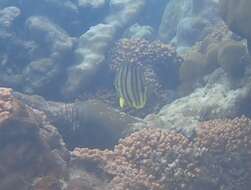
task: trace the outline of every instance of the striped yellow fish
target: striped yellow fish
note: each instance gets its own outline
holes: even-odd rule
[[[142,67],[136,64],[121,64],[116,74],[115,81],[115,86],[117,93],[119,97],[119,104],[122,109],[126,105],[127,105],[134,108],[139,109],[143,108],[145,106],[147,99],[147,90],[145,80],[144,72]]]

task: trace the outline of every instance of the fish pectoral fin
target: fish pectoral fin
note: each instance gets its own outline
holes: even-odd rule
[[[119,104],[121,108],[124,108],[125,106],[125,99],[122,97],[120,97],[119,100]]]

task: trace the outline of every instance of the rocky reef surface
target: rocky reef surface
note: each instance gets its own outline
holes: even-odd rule
[[[251,17],[249,0],[110,0],[42,0],[32,1],[1,0],[0,5],[0,165],[0,189],[7,190],[19,189],[24,190],[170,190],[249,190],[251,173],[251,90],[250,23]],[[114,86],[114,79],[120,64],[138,64],[143,68],[149,92],[147,104],[143,109],[137,110],[130,108],[120,109]]]
[[[1,138],[0,155],[0,187],[6,190],[16,189],[53,190],[88,189],[92,190],[107,189],[121,190],[130,189],[151,189],[155,190],[174,189],[239,189],[247,190],[250,186],[251,166],[250,158],[251,138],[251,120],[245,117],[230,119],[224,119],[212,120],[198,124],[195,128],[195,135],[192,139],[174,131],[165,130],[151,126],[133,133],[117,142],[113,150],[104,149],[76,148],[72,151],[67,149],[62,137],[57,128],[49,123],[45,113],[20,102],[11,89],[1,88],[0,93],[1,100],[0,105],[0,134]],[[83,134],[82,138],[87,138]]]

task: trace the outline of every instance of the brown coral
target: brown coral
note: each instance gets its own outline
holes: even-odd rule
[[[169,132],[154,128],[147,128],[132,134],[128,137],[120,141],[113,151],[104,150],[76,149],[73,153],[82,164],[85,161],[92,161],[110,177],[110,189],[119,190],[141,189],[166,190],[180,190],[184,189],[195,190],[205,189],[238,190],[236,189],[248,190],[250,186],[251,168],[251,120],[244,117],[241,118],[209,121],[201,124],[197,127],[197,137],[191,141],[179,133]]]
[[[250,189],[251,167],[251,120],[244,117],[241,118],[218,120],[209,121],[201,124],[197,130],[197,136],[195,146],[197,147],[200,153],[199,159],[201,167],[203,167],[207,175],[208,180],[214,183],[219,189],[228,190],[236,190],[240,189],[242,190],[246,190]]]
[[[182,61],[180,57],[177,55],[176,50],[173,46],[156,41],[151,42],[144,39],[123,39],[116,43],[116,44],[112,52],[112,57],[113,63],[116,67],[117,64],[129,63],[144,64],[152,64],[160,62],[175,61],[180,62],[178,61]]]
[[[193,183],[195,178],[200,175],[200,170],[194,165],[193,158],[193,152],[192,145],[189,140],[180,134],[172,132],[165,132],[159,129],[150,129],[144,129],[131,135],[120,142],[115,148],[113,152],[109,151],[103,151],[83,149],[75,149],[74,154],[84,160],[89,159],[96,161],[98,160],[99,165],[108,173],[113,176],[111,183],[112,189],[120,190],[133,189],[157,189],[155,190],[164,189],[180,189],[188,187]]]

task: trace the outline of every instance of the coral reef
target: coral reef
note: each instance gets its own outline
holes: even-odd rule
[[[194,90],[191,94],[184,97],[178,99],[163,107],[159,112],[152,117],[149,118],[149,122],[156,122],[158,126],[168,129],[179,131],[189,137],[194,135],[194,127],[197,126],[200,121],[211,120],[211,119],[231,117],[236,117],[242,114],[239,108],[244,102],[245,97],[249,95],[248,94],[250,87],[248,84],[250,80],[247,78],[244,83],[239,83],[237,87],[233,88],[227,76],[221,68],[219,68],[205,78],[205,86],[202,86]]]
[[[77,158],[81,162],[91,161],[99,165],[105,172],[112,176],[112,179],[110,183],[111,189],[117,190],[134,189],[151,189],[155,190],[166,189],[181,189],[189,186],[192,181],[199,173],[193,164],[192,155],[192,147],[188,140],[180,134],[163,132],[159,129],[143,129],[143,130],[135,133],[124,139],[115,147],[113,152],[109,151],[105,151],[84,149],[80,149],[76,148],[73,153]]]
[[[142,9],[145,4],[145,0],[134,1],[130,0],[123,1],[117,0],[112,0],[109,5],[110,5],[110,14],[104,18],[104,22],[92,27],[85,33],[81,35],[79,40],[79,44],[75,51],[77,58],[77,64],[70,68],[68,74],[67,80],[65,86],[63,90],[63,94],[74,97],[76,93],[78,93],[88,88],[93,79],[97,78],[97,73],[105,59],[105,55],[106,51],[111,45],[114,38],[124,28],[134,19],[135,19]]]
[[[113,108],[102,102],[97,100],[77,101],[73,103],[67,103],[59,102],[47,101],[43,98],[39,96],[33,96],[22,94],[23,93],[13,92],[14,96],[21,101],[33,108],[39,110],[43,112],[47,115],[49,122],[56,126],[62,135],[65,142],[68,148],[72,149],[77,146],[86,147],[99,148],[103,149],[113,147],[119,140],[119,139],[125,135],[129,129],[136,125],[141,127],[145,125],[144,121],[140,119],[118,111]]]
[[[50,125],[46,120],[44,115],[40,112],[27,107],[13,97],[11,89],[5,89],[1,88],[0,91],[0,166],[0,188],[6,190],[17,189],[24,190],[30,188],[33,184],[33,180],[41,176],[50,176],[58,179],[62,179],[65,177],[66,165],[70,155],[64,146],[64,144],[60,135],[54,126]]]
[[[227,190],[231,189],[235,190],[239,189],[246,190],[250,187],[251,164],[250,160],[251,132],[251,120],[242,116],[241,118],[218,120],[213,120],[199,124],[196,128],[196,137],[191,141],[179,133],[153,128],[147,128],[132,134],[126,138],[121,140],[119,144],[115,146],[114,151],[77,148],[72,152],[75,157],[72,161],[78,167],[89,166],[97,171],[104,176],[109,176],[109,185],[110,189],[118,190],[133,189],[173,190],[190,189],[196,190],[203,189],[218,189]]]
[[[161,83],[166,87],[172,88],[177,85],[178,68],[181,62],[183,61],[181,57],[177,55],[175,47],[162,43],[159,41],[153,41],[151,42],[147,40],[143,39],[122,39],[116,43],[111,53],[112,58],[111,59],[112,61],[111,68],[115,70],[120,64],[127,63],[139,64],[145,67],[151,67],[147,70],[153,70],[149,75],[156,75],[154,76],[148,76],[148,80],[157,80]],[[154,77],[159,77],[159,79],[154,79]]]
[[[109,63],[110,70],[115,73],[121,64],[129,63],[133,64],[137,64],[141,66],[144,70],[145,78],[148,91],[148,97],[146,106],[141,111],[129,110],[131,109],[125,110],[128,112],[139,117],[143,117],[147,114],[151,112],[159,110],[161,106],[173,100],[174,96],[174,89],[178,86],[179,78],[179,67],[184,60],[176,53],[176,49],[172,46],[167,44],[162,43],[159,41],[150,41],[143,39],[138,39],[132,38],[130,39],[122,39],[115,43],[114,47],[109,54],[110,56],[109,60],[111,60]]]
[[[179,70],[180,78],[181,81],[179,89],[180,90],[179,94],[183,96],[192,92],[196,87],[204,86],[203,78],[211,73],[215,70],[220,67],[224,70],[227,75],[232,83],[239,83],[245,76],[250,65],[250,56],[248,52],[247,45],[245,41],[240,39],[227,28],[225,24],[221,22],[214,27],[210,29],[211,33],[206,36],[203,40],[198,42],[188,50],[182,53],[184,61]]]
[[[195,141],[195,145],[201,150],[200,159],[200,164],[204,169],[205,173],[206,171],[207,180],[213,182],[216,189],[221,189],[226,190],[230,189],[237,190],[237,189],[246,190],[250,189],[251,181],[250,183],[251,168],[251,164],[250,160],[251,154],[250,150],[251,146],[251,120],[245,117],[232,119],[214,120],[205,122],[198,126],[197,131],[197,136]]]
[[[20,100],[15,99],[19,95],[10,89],[0,88],[0,95],[0,177],[0,187],[7,190],[18,189],[24,190],[30,188],[37,190],[85,189],[96,190],[124,190],[128,189],[177,190],[185,189],[194,190],[206,189],[237,190],[237,189],[248,190],[250,186],[251,164],[250,160],[251,154],[251,120],[245,117],[230,119],[221,119],[198,123],[194,126],[195,136],[188,138],[178,132],[170,130],[157,128],[155,124],[151,123],[152,128],[145,128],[131,134],[125,138],[120,140],[113,150],[105,150],[85,148],[76,148],[69,154],[61,137],[56,128],[49,123],[46,116],[52,117],[52,111],[56,115],[57,109],[61,109],[65,118],[69,113],[65,112],[62,104],[54,102],[46,102],[40,97],[23,97],[19,94]],[[39,107],[48,111],[46,112],[37,111],[34,107]],[[28,102],[33,108],[19,101]],[[189,122],[182,126],[189,127]]]
[[[250,106],[251,94],[251,67],[248,49],[251,43],[250,2],[246,0],[80,0],[27,0],[23,1],[9,0],[0,0],[0,87],[5,86],[15,89],[0,88],[0,189],[9,190],[17,189],[52,190],[182,190],[249,190],[251,185],[251,120],[241,115],[251,116]],[[119,110],[113,86],[114,75],[120,65],[125,63],[138,64],[143,67],[150,99],[142,111],[135,111],[129,109]],[[223,15],[221,20],[218,10]]]

